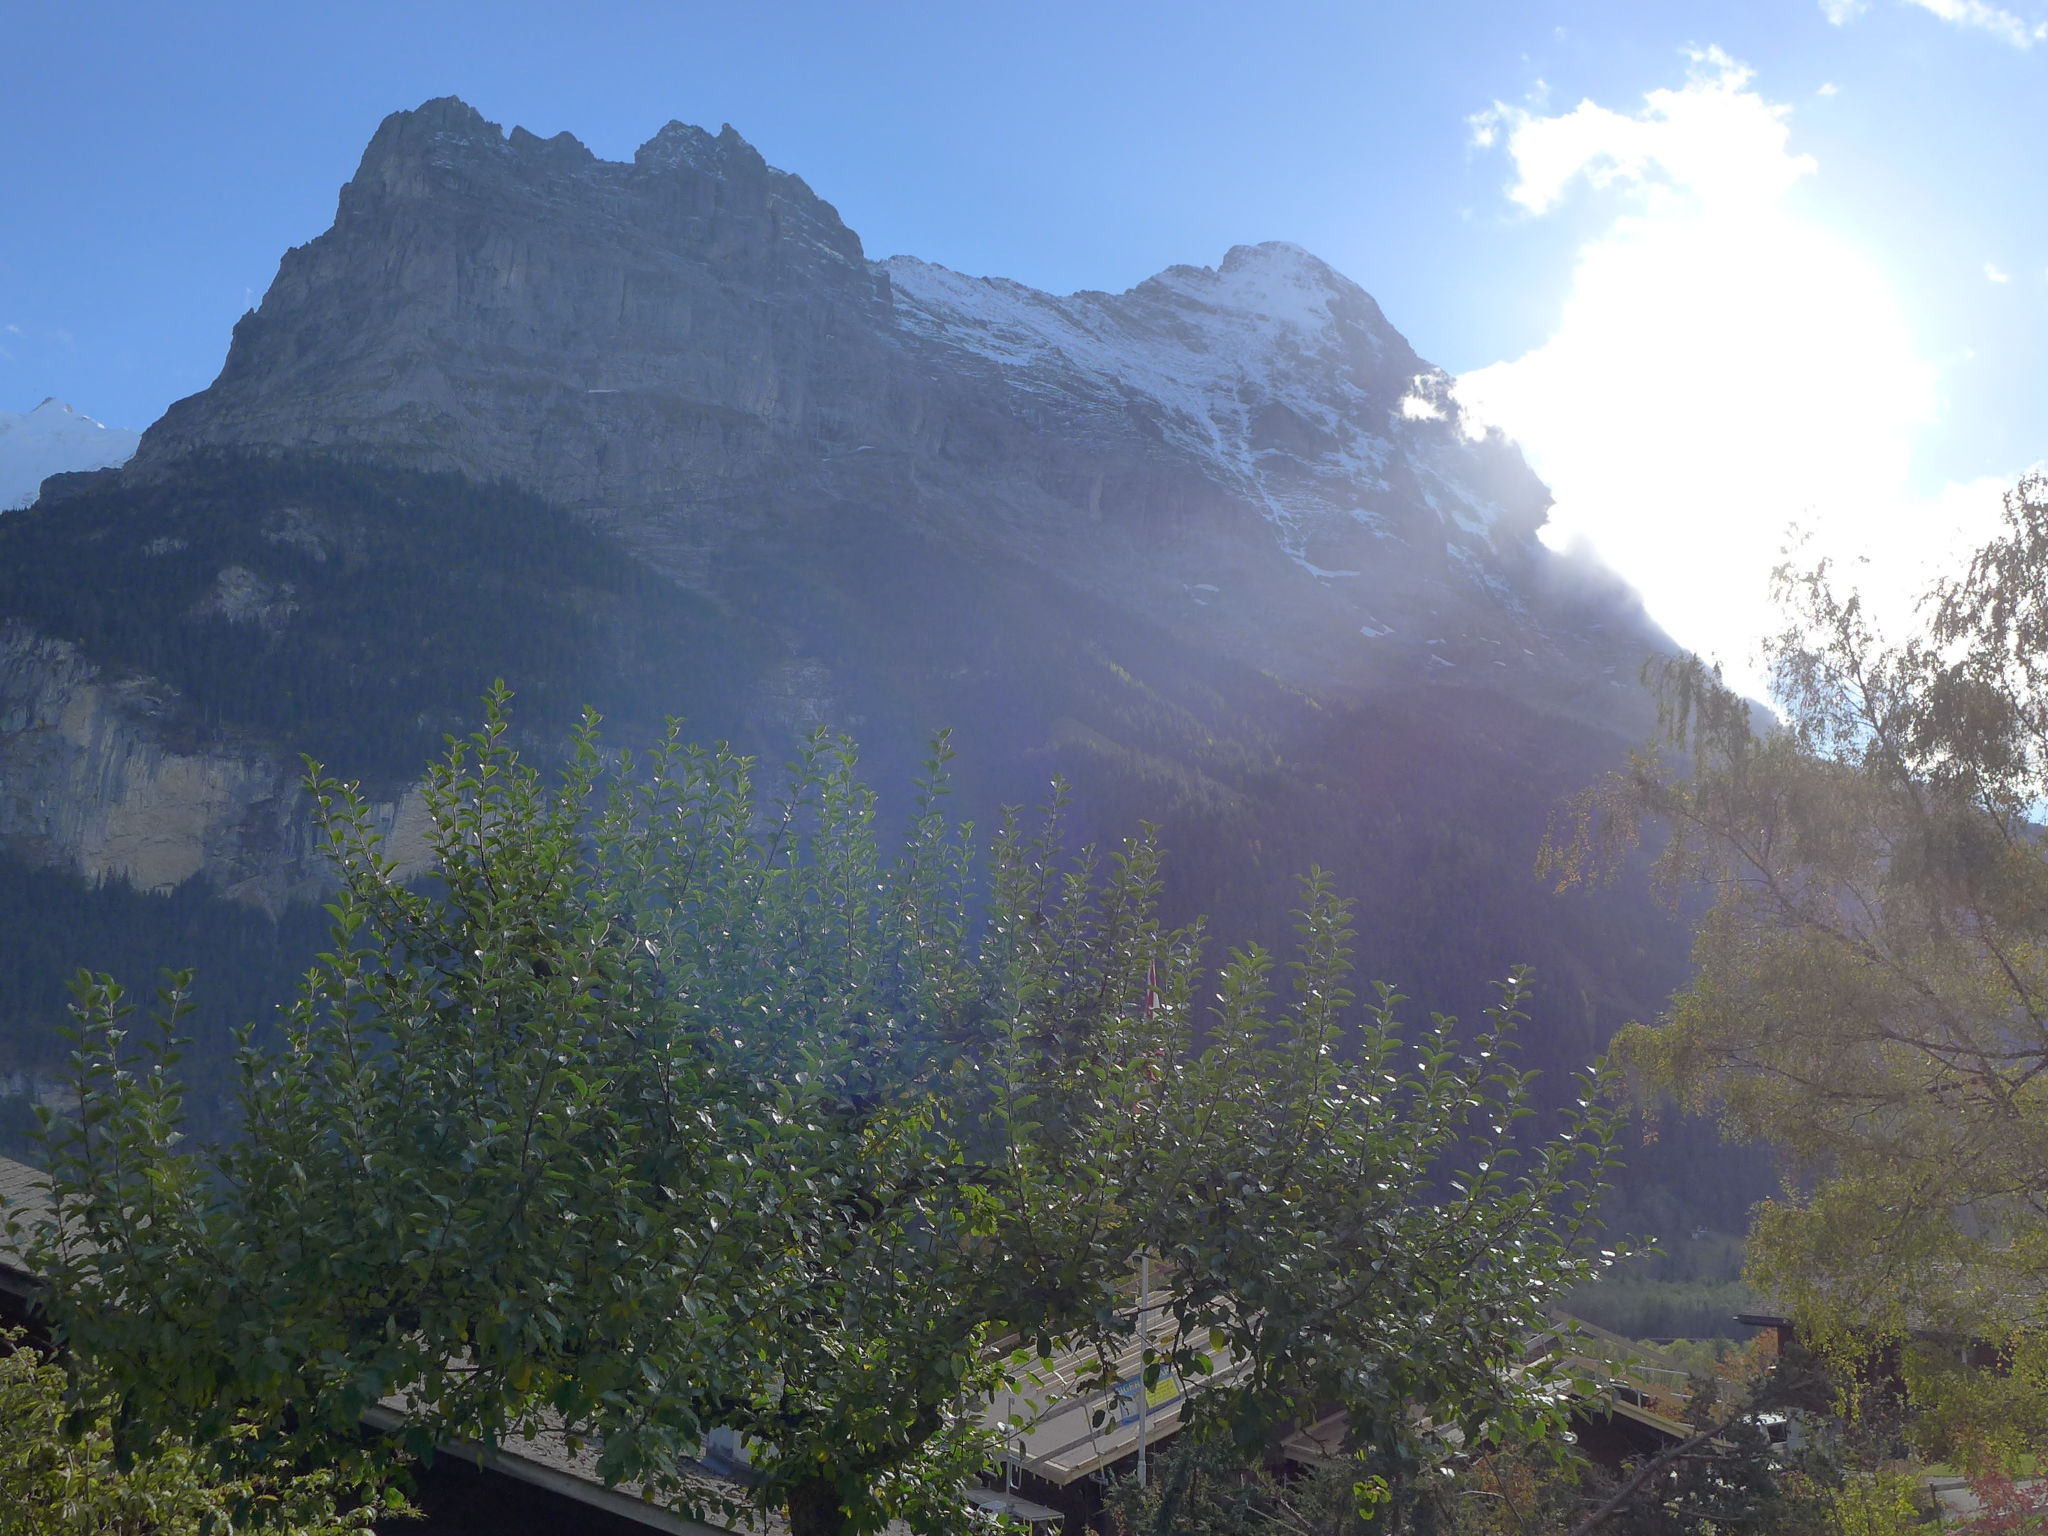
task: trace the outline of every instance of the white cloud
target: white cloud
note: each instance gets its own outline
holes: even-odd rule
[[[1839,94],[1839,88],[1834,82],[1823,82],[1816,90],[1815,95],[1822,97],[1831,97]]]
[[[1556,209],[1580,184],[1621,193],[1622,206],[1581,247],[1572,286],[1553,335],[1532,353],[1463,375],[1455,388],[1468,417],[1516,437],[1558,498],[1546,536],[1558,548],[1587,541],[1643,592],[1651,611],[1681,642],[1721,659],[1743,685],[1755,687],[1754,642],[1774,626],[1766,581],[1793,524],[1810,530],[1814,549],[1869,562],[1856,568],[1876,587],[1903,591],[1921,581],[1931,541],[1957,538],[1965,503],[1930,505],[1910,492],[1911,443],[1935,413],[1934,371],[1920,356],[1904,309],[1881,269],[1844,241],[1800,216],[1795,188],[1819,168],[1792,145],[1789,111],[1755,92],[1750,71],[1715,49],[1695,53],[1685,86],[1652,91],[1633,113],[1586,102],[1555,116],[1497,106],[1487,115],[1514,167],[1506,195],[1531,214]]]
[[[2010,274],[2000,268],[1994,263],[1987,261],[1984,265],[1984,274],[1987,280],[1995,284],[2005,284],[2010,282],[2011,278]]]
[[[2048,40],[2048,23],[2029,23],[2016,14],[1980,0],[1906,0],[1943,20],[1962,27],[1986,32],[2015,47],[2025,49],[2040,41]]]
[[[1786,155],[1788,108],[1768,104],[1747,88],[1752,72],[1718,48],[1688,50],[1690,66],[1685,87],[1650,91],[1641,114],[1627,115],[1584,100],[1569,113],[1543,117],[1538,110],[1499,103],[1472,118],[1474,144],[1490,148],[1506,134],[1519,176],[1508,195],[1530,213],[1541,214],[1555,206],[1580,176],[1596,188],[1684,189],[1711,197],[1773,198],[1816,166],[1811,157]]]
[[[2048,23],[2031,23],[2019,15],[1983,0],[1902,0],[1954,25],[1987,33],[2016,48],[2029,49],[2037,42],[2048,41]],[[1867,10],[1867,0],[1818,0],[1829,23],[1840,27]]]

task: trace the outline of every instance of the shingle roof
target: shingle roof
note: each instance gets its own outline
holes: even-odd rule
[[[26,1232],[16,1235],[6,1229],[17,1222],[25,1229],[48,1210],[50,1206],[46,1177],[42,1171],[16,1160],[0,1157],[0,1267],[22,1278],[34,1278],[21,1256]]]

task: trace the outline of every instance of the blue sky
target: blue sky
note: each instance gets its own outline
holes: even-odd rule
[[[2037,126],[2048,60],[2048,0],[1775,0],[1771,3],[1346,3],[1007,4],[359,3],[343,7],[212,4],[7,5],[5,87],[0,90],[0,409],[23,410],[54,394],[113,424],[139,427],[214,375],[235,317],[261,295],[284,248],[318,234],[383,114],[454,92],[503,125],[572,132],[603,156],[624,157],[669,118],[734,127],[836,204],[876,257],[901,251],[1058,290],[1125,287],[1174,262],[1214,263],[1233,242],[1299,242],[1364,284],[1424,356],[1471,380],[1469,412],[1519,436],[1559,495],[1557,541],[1588,538],[1641,584],[1682,635],[1741,666],[1769,557],[1793,517],[1897,587],[1981,526],[1996,487],[2048,454],[2048,137]]]

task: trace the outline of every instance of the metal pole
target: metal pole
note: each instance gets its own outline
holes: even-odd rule
[[[1146,1311],[1149,1298],[1149,1255],[1141,1253],[1137,1315],[1140,1350],[1137,1384],[1139,1399],[1136,1475],[1139,1488],[1147,1485],[1147,1438],[1149,1407],[1149,1391],[1146,1379],[1145,1360],[1149,1345],[1149,1331],[1146,1326]]]
[[[1005,1449],[1013,1453],[1006,1457],[1004,1467],[1004,1487],[1006,1492],[1014,1491],[1018,1485],[1018,1458],[1022,1453],[1021,1437],[1014,1422],[1016,1418],[1015,1397],[1014,1392],[1005,1395],[1005,1426],[1009,1436]]]

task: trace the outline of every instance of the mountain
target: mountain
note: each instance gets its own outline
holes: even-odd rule
[[[1224,939],[1287,942],[1296,875],[1320,863],[1359,901],[1361,967],[1445,1011],[1475,1013],[1509,965],[1533,965],[1543,1000],[1530,1050],[1563,1081],[1623,1018],[1653,1011],[1683,971],[1684,932],[1633,894],[1556,900],[1530,874],[1554,802],[1612,765],[1649,724],[1634,675],[1665,642],[1620,583],[1541,544],[1548,495],[1512,445],[1461,419],[1443,373],[1418,356],[1361,288],[1294,245],[1236,246],[1214,267],[1176,266],[1124,293],[1056,296],[902,257],[873,262],[833,208],[738,137],[671,122],[624,164],[599,160],[571,137],[507,133],[447,98],[384,121],[323,235],[287,253],[262,304],[238,323],[221,377],[153,424],[125,468],[51,479],[37,507],[0,523],[0,895],[67,960],[80,932],[120,932],[124,961],[221,955],[250,990],[248,912],[270,914],[284,955],[324,881],[295,784],[300,751],[367,782],[402,862],[419,857],[418,767],[498,675],[518,689],[523,739],[542,749],[590,702],[622,744],[650,736],[670,714],[777,760],[813,725],[855,733],[877,784],[899,802],[932,730],[956,730],[959,806],[982,822],[1069,779],[1079,839],[1114,839],[1152,821],[1169,851],[1169,913],[1207,912]],[[33,1075],[52,1053],[44,1008],[0,1006],[0,1064]],[[100,905],[124,888],[153,895],[113,924]],[[1717,1199],[1710,1169],[1689,1210]]]
[[[201,449],[320,450],[519,485],[603,528],[681,585],[715,592],[732,565],[861,505],[953,547],[1021,561],[1165,626],[1178,637],[1312,685],[1351,690],[1422,668],[1500,668],[1545,691],[1581,694],[1614,657],[1587,637],[1583,604],[1552,611],[1561,565],[1535,538],[1549,498],[1510,445],[1464,431],[1442,373],[1419,359],[1358,286],[1292,245],[1238,246],[1216,268],[1176,267],[1124,294],[1052,296],[903,258],[872,264],[834,209],[739,138],[671,122],[627,163],[599,161],[573,139],[501,130],[447,98],[386,120],[342,196],[333,229],[286,256],[262,306],[239,324],[222,377],[146,433],[139,466],[154,471]]]
[[[28,413],[0,412],[0,511],[18,509],[35,501],[40,482],[52,475],[118,466],[131,457],[139,444],[139,434],[107,426],[80,413],[64,401],[48,398]]]

